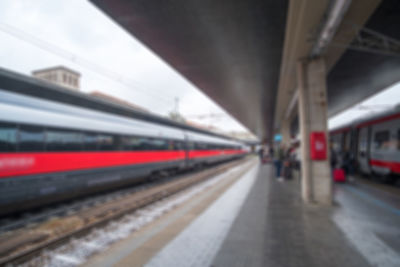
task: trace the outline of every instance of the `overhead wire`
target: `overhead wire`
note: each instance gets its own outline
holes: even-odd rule
[[[142,89],[132,84],[137,83],[135,84],[141,83],[130,78],[125,77],[104,67],[100,65],[83,58],[65,49],[59,47],[49,42],[40,39],[30,34],[12,26],[4,23],[0,23],[0,31],[8,34],[16,38],[31,44],[41,49],[61,57],[70,61],[80,66],[90,70],[113,81],[132,88],[138,92],[142,93],[153,98],[157,98],[165,103],[165,101],[171,102],[171,106],[175,98],[160,95],[152,92],[147,88]],[[139,86],[144,87],[143,84]]]

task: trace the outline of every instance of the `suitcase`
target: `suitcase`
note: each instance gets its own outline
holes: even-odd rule
[[[333,180],[336,182],[344,182],[346,181],[346,177],[344,169],[340,168],[335,168],[333,171]]]

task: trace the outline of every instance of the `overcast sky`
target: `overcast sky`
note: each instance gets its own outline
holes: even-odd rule
[[[164,115],[175,108],[175,98],[179,98],[179,111],[190,120],[197,120],[191,116],[211,113],[218,114],[225,112],[176,72],[134,38],[123,30],[99,10],[86,0],[71,0],[67,1],[57,0],[0,0],[0,66],[9,69],[29,75],[32,70],[58,65],[63,65],[79,71],[82,75],[81,90],[85,92],[100,91],[126,100],[139,105],[153,112]],[[214,124],[225,130],[241,130],[245,128],[227,115],[222,118],[205,119],[200,121],[204,124]],[[400,85],[378,96],[379,104],[393,105],[400,100]],[[330,121],[330,126],[334,127],[355,117],[372,111],[354,109],[348,113],[342,114]]]
[[[81,88],[82,92],[101,91],[142,106],[150,111],[164,115],[175,108],[175,98],[179,98],[179,111],[190,120],[198,121],[204,124],[219,124],[220,128],[227,130],[243,130],[244,128],[228,115],[216,118],[207,118],[199,120],[192,115],[217,114],[226,113],[212,101],[158,57],[116,24],[88,1],[76,0],[63,1],[59,0],[0,0],[0,66],[9,69],[29,75],[32,70],[58,65],[63,65],[79,71],[82,75]],[[46,43],[51,43],[48,48]]]

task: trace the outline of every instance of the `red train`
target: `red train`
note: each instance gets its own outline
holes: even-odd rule
[[[330,139],[334,150],[337,155],[344,155],[346,152],[350,154],[359,172],[368,175],[373,174],[380,178],[383,182],[393,182],[400,177],[400,105],[392,110],[387,111],[364,118],[353,121],[352,123],[334,130],[330,131]]]
[[[233,140],[212,135],[107,113],[16,94],[0,90],[0,214],[3,214],[89,193],[136,182],[146,179],[153,174],[169,171],[175,171],[237,158],[247,153],[244,144]]]

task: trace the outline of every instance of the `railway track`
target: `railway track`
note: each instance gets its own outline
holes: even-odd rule
[[[0,221],[0,235],[6,232],[14,230],[42,222],[52,217],[59,217],[67,214],[70,215],[75,213],[83,209],[87,209],[97,205],[103,204],[123,197],[156,185],[168,182],[175,179],[178,179],[188,174],[184,173],[158,179],[150,182],[135,184],[123,189],[115,189],[109,192],[105,192],[85,197],[83,197],[73,200],[66,201],[42,208],[31,210],[7,217],[1,220]]]
[[[78,238],[88,234],[91,230],[101,228],[105,226],[109,223],[122,217],[127,214],[180,192],[192,186],[224,172],[233,167],[242,164],[246,159],[227,163],[194,174],[184,175],[179,179],[175,179],[139,190],[133,192],[127,193],[123,196],[116,197],[111,200],[106,202],[98,201],[97,205],[88,206],[84,209],[77,209],[70,212],[63,210],[63,214],[59,217],[55,217],[34,225],[2,234],[0,238],[0,265],[14,266],[25,262],[37,256],[44,251],[58,247],[74,238]],[[96,246],[89,243],[85,245]]]

